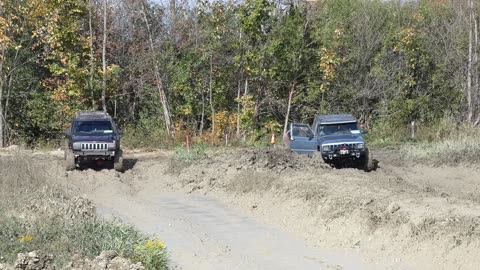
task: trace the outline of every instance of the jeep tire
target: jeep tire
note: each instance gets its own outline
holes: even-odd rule
[[[372,159],[371,155],[367,149],[366,155],[364,161],[363,170],[366,172],[370,172],[374,170],[375,170],[375,166]]]
[[[71,171],[75,170],[76,166],[76,162],[75,157],[72,151],[68,148],[64,150],[65,154],[64,153],[65,159],[65,165],[66,171]]]
[[[69,141],[68,139],[64,139],[64,143],[62,147],[63,147],[64,153],[64,160],[67,160],[67,151],[69,151]]]
[[[119,172],[124,172],[123,155],[123,151],[120,149],[118,149],[115,153],[113,164],[114,169]]]

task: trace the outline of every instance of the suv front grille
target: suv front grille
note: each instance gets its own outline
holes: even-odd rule
[[[323,147],[328,146],[330,152],[331,151],[335,151],[337,149],[341,147],[345,147],[345,146],[349,148],[350,149],[358,149],[358,144],[356,143],[343,143],[339,144],[332,144],[326,145]]]
[[[91,151],[104,151],[108,150],[108,144],[106,143],[82,143],[81,146],[81,150],[84,151],[86,150]]]

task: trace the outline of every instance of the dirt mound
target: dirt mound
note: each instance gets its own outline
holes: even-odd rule
[[[301,155],[285,149],[262,149],[260,150],[249,150],[236,154],[239,155],[238,163],[251,168],[259,169],[263,168],[280,172],[287,169],[297,170],[315,168],[331,168],[323,160],[320,155],[315,154],[313,155]]]
[[[32,270],[54,270],[55,268],[53,264],[53,255],[49,255],[36,251],[25,253],[19,253],[13,267],[5,265],[0,264],[0,270],[11,270],[15,269]]]
[[[75,255],[67,266],[62,269],[68,270],[101,270],[105,269],[112,270],[143,270],[145,269],[141,263],[133,263],[129,260],[121,257],[114,251],[104,251],[98,256],[92,260],[83,257],[79,255]],[[33,251],[26,253],[19,253],[13,267],[5,264],[0,264],[0,270],[12,270],[16,269],[29,270],[52,270],[56,269],[53,263],[54,259],[54,255],[49,254],[45,254],[40,251]]]
[[[98,256],[93,260],[82,258],[78,255],[73,257],[72,261],[66,269],[73,270],[99,270],[103,269],[118,270],[143,270],[145,269],[141,263],[133,263],[129,260],[121,257],[114,251],[104,251]]]

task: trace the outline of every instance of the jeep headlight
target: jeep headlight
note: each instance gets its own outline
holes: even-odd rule
[[[326,152],[330,151],[330,146],[328,145],[323,145],[322,148],[322,152]]]
[[[79,142],[74,142],[72,146],[73,150],[81,150],[81,143]]]
[[[357,149],[364,149],[365,145],[364,147],[364,143],[360,143],[358,144],[357,145]]]
[[[112,143],[108,143],[108,150],[115,150],[116,148],[116,144],[114,140]]]

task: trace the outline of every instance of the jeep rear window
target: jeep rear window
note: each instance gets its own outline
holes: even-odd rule
[[[78,121],[74,123],[74,133],[113,133],[112,126],[111,122],[107,121]]]
[[[327,124],[319,126],[318,134],[323,135],[346,134],[350,134],[355,133],[351,131],[357,131],[359,130],[358,126],[356,122],[351,122],[349,123],[343,123]]]

